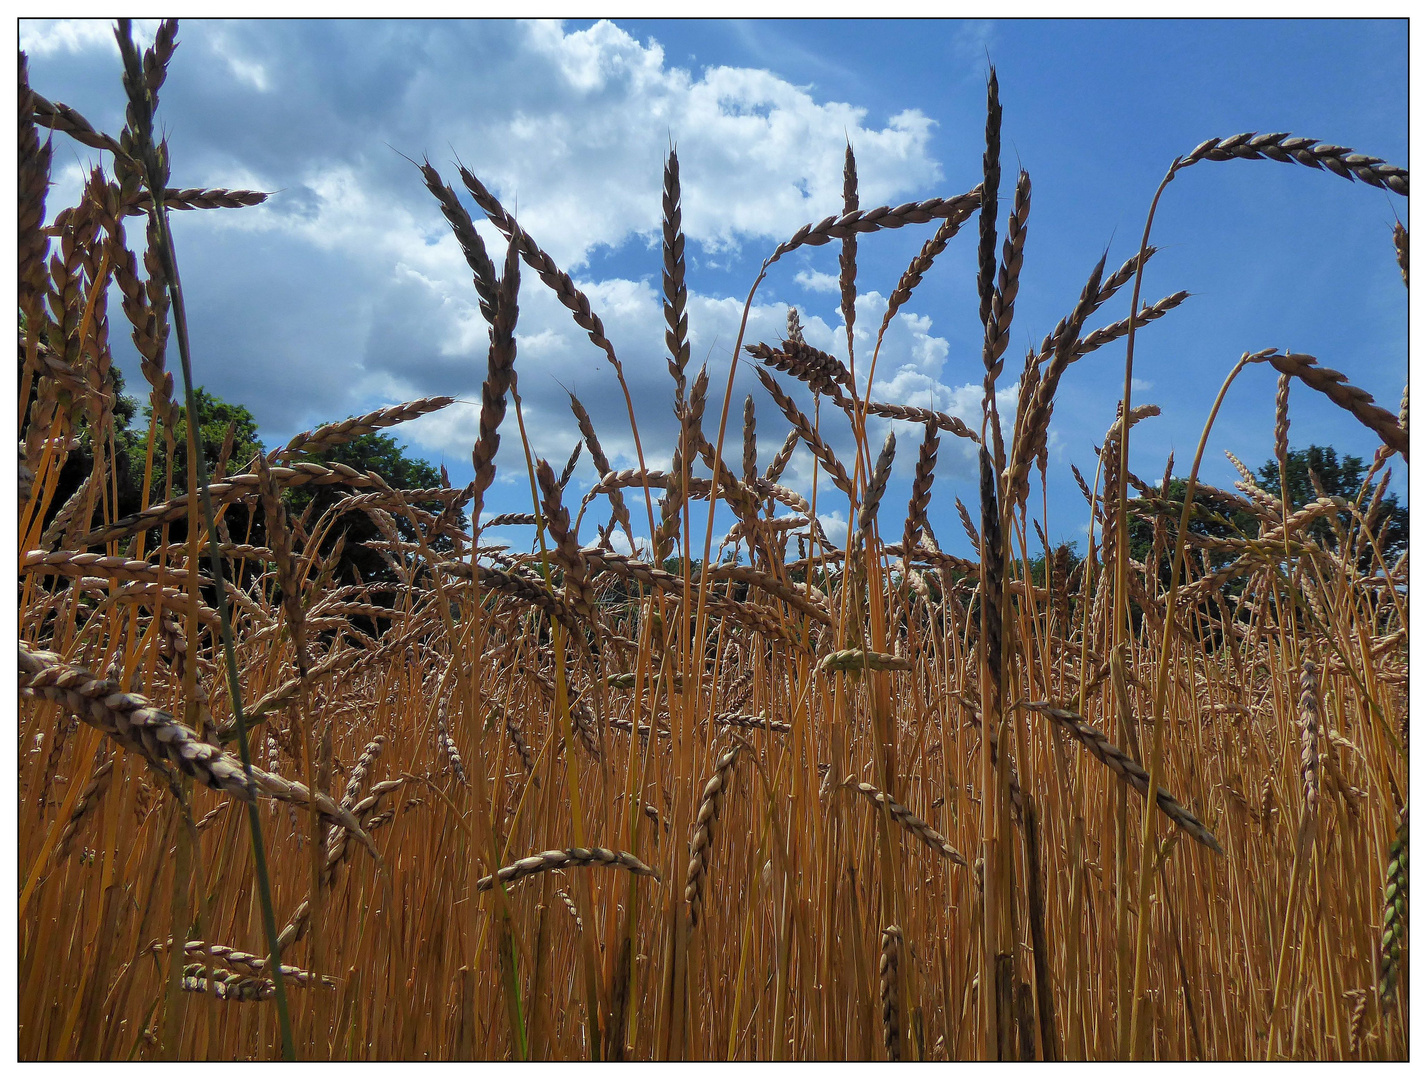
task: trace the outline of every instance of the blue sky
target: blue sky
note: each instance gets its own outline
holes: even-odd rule
[[[688,250],[693,364],[706,360],[720,401],[744,299],[763,257],[802,224],[839,211],[844,140],[857,151],[864,207],[963,193],[980,181],[987,57],[997,66],[1004,112],[1001,232],[1019,166],[1034,182],[1026,254],[1002,393],[1011,402],[1020,359],[1068,312],[1103,249],[1114,268],[1135,252],[1153,192],[1171,161],[1208,137],[1281,130],[1353,147],[1407,168],[1407,21],[905,21],[228,22],[186,21],[160,104],[178,186],[253,187],[276,193],[262,208],[174,215],[199,382],[252,410],[270,447],[305,427],[423,395],[452,394],[459,404],[392,432],[461,483],[469,478],[487,341],[466,267],[437,207],[402,154],[430,160],[459,191],[456,157],[483,178],[590,297],[626,367],[650,467],[666,467],[675,436],[660,309],[659,192],[669,139],[680,147]],[[1266,161],[1197,164],[1171,183],[1157,217],[1144,300],[1188,289],[1191,299],[1137,337],[1135,401],[1165,410],[1134,429],[1131,469],[1156,480],[1171,449],[1183,472],[1222,379],[1241,353],[1274,346],[1314,354],[1395,412],[1407,374],[1407,302],[1389,238],[1395,214],[1409,225],[1407,199],[1301,167]],[[878,364],[876,397],[979,416],[980,374],[973,226],[956,238],[891,327]],[[561,464],[578,436],[563,388],[582,397],[617,468],[635,464],[625,411],[611,369],[531,272],[522,285],[517,369],[534,451]],[[1089,477],[1121,390],[1124,348],[1111,346],[1074,365],[1062,382],[1052,427],[1050,536],[1084,543],[1087,512],[1069,471],[1072,461]],[[118,53],[106,24],[21,21],[34,88],[114,133],[123,125]],[[756,298],[747,341],[778,341],[788,304],[800,308],[810,343],[844,355],[835,245],[799,251],[775,267]],[[1250,370],[1231,393],[1211,441],[1203,478],[1226,487],[1237,478],[1223,449],[1256,466],[1272,455],[1274,372]],[[935,224],[862,238],[857,331],[874,334],[895,281]],[[1370,457],[1376,441],[1347,414],[1295,384],[1291,437]],[[944,437],[930,521],[946,548],[965,552],[952,497],[974,504],[975,482],[968,449]],[[529,510],[529,491],[512,417],[487,511]],[[920,429],[895,424],[900,449],[882,532],[898,535]],[[764,465],[787,427],[749,369],[739,370],[733,408],[754,394]],[[58,137],[51,213],[71,199],[96,153]],[[110,327],[131,390],[143,384],[116,305]],[[1095,327],[1129,314],[1129,288],[1096,314]],[[787,476],[806,490],[811,461],[801,450]],[[850,462],[850,441],[832,416],[832,442]],[[597,479],[586,457],[575,482],[583,490]],[[498,262],[504,245],[483,226]],[[1401,461],[1393,487],[1407,494]]]

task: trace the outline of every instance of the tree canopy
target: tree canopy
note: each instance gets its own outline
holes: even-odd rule
[[[1315,477],[1324,494],[1343,498],[1351,502],[1358,499],[1369,468],[1360,457],[1348,454],[1339,456],[1335,448],[1312,445],[1305,448],[1290,451],[1286,458],[1286,474],[1290,504],[1298,509],[1319,497],[1313,481]],[[1375,521],[1375,531],[1383,559],[1389,564],[1399,556],[1408,544],[1408,509],[1400,505],[1397,494],[1384,494]],[[1275,459],[1260,467],[1257,473],[1261,486],[1276,495],[1282,495],[1279,467]],[[1332,535],[1332,527],[1328,520],[1320,519],[1309,526],[1309,534],[1322,542]],[[1362,508],[1365,514],[1368,509],[1368,499],[1364,498]]]

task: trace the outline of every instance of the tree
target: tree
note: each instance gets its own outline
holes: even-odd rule
[[[125,394],[122,373],[115,367],[110,370],[114,383],[115,400],[112,412],[112,430],[114,442],[113,477],[106,475],[104,493],[96,497],[95,516],[102,511],[104,497],[118,488],[118,506],[112,510],[113,517],[120,517],[139,511],[143,463],[143,436],[130,428],[139,407],[134,398]],[[46,526],[66,502],[91,476],[94,464],[93,435],[89,416],[85,412],[77,421],[78,444],[67,456],[58,476],[55,493],[46,512]]]
[[[325,464],[341,463],[359,471],[376,473],[398,491],[445,487],[441,472],[424,459],[411,457],[391,435],[367,434],[323,451],[316,459]],[[397,578],[379,552],[365,546],[368,541],[383,541],[382,532],[366,511],[357,509],[343,512],[323,538],[320,550],[327,556],[343,536],[346,540],[333,575],[340,584],[391,584]],[[357,490],[345,484],[293,488],[286,497],[293,516],[305,517],[307,530],[313,530],[324,514],[344,498]],[[415,528],[404,516],[394,515],[400,540],[413,544],[417,539]],[[429,500],[412,502],[412,507],[439,515],[445,504]],[[451,552],[453,545],[447,536],[430,539],[433,552]],[[463,511],[453,520],[454,527],[464,531],[469,523]]]
[[[1340,458],[1335,448],[1312,445],[1305,448],[1290,451],[1285,459],[1289,499],[1293,508],[1300,508],[1318,498],[1313,482],[1315,476],[1324,494],[1343,498],[1351,503],[1358,500],[1368,469],[1361,457],[1345,454]],[[1373,523],[1373,530],[1384,561],[1389,565],[1406,549],[1408,541],[1408,509],[1399,505],[1397,494],[1385,494]],[[1261,486],[1276,495],[1282,495],[1279,468],[1276,460],[1269,460],[1257,472]],[[1320,543],[1330,544],[1333,534],[1332,522],[1326,516],[1311,523],[1307,532]],[[1364,569],[1371,565],[1372,553],[1370,548],[1364,554]],[[1363,514],[1368,510],[1368,498],[1364,498],[1361,507]]]
[[[1127,522],[1130,558],[1142,562],[1147,558],[1153,547],[1154,525],[1135,512],[1159,513],[1164,523],[1164,539],[1160,554],[1162,588],[1169,585],[1169,563],[1177,533],[1179,510],[1183,503],[1187,485],[1186,479],[1175,477],[1170,479],[1166,491],[1156,487],[1150,494],[1162,502],[1155,506],[1143,499],[1130,499],[1131,516]],[[1257,520],[1250,514],[1227,503],[1197,485],[1188,527],[1191,534],[1221,539],[1230,539],[1256,535],[1258,531]],[[1218,552],[1210,555],[1210,562],[1217,565],[1229,560],[1229,556]]]
[[[232,475],[242,472],[253,459],[265,451],[259,438],[256,418],[245,405],[230,403],[199,386],[193,391],[199,418],[198,433],[205,463],[211,480],[221,462],[224,466],[224,475]],[[187,412],[180,397],[180,406],[175,412],[172,435],[174,441],[173,480],[175,494],[187,491],[188,463],[188,423]],[[232,430],[232,443],[225,461],[224,451]],[[144,409],[146,421],[151,418],[151,406]]]

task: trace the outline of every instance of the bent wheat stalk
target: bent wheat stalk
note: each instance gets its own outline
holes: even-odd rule
[[[1148,797],[1149,775],[1128,753],[1113,744],[1101,733],[1076,713],[1040,701],[1027,703],[1021,707],[1044,714],[1063,729],[1142,797]],[[1161,811],[1201,845],[1222,856],[1224,852],[1215,837],[1189,810],[1164,788],[1156,789],[1155,801]]]

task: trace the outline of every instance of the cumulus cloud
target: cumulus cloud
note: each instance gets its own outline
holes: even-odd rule
[[[753,241],[761,247],[841,205],[841,161],[846,139],[857,145],[864,203],[915,197],[940,175],[927,150],[931,120],[912,110],[877,119],[853,104],[822,100],[767,71],[721,67],[692,72],[670,64],[656,39],[641,40],[606,20],[579,31],[556,22],[185,23],[159,108],[170,135],[177,183],[256,188],[274,193],[262,208],[181,216],[178,232],[186,280],[210,302],[193,312],[195,337],[211,362],[211,388],[249,402],[266,430],[287,430],[397,394],[454,393],[478,400],[487,337],[461,253],[415,169],[400,156],[430,154],[459,192],[455,156],[482,178],[560,265],[575,275],[621,349],[641,407],[667,402],[657,270],[662,167],[671,140],[678,145],[683,177],[683,225],[690,244],[692,345],[725,373],[738,319],[727,296],[702,290],[695,274]],[[622,461],[632,449],[627,415],[616,429],[607,366],[527,268],[520,327],[526,408],[545,421],[563,414],[561,383],[590,396]],[[112,34],[105,22],[26,21],[20,35],[35,60],[34,83],[111,131],[123,125]],[[454,411],[413,432],[453,451],[460,439]],[[498,265],[505,243],[492,227],[479,225]],[[277,330],[277,314],[297,316]]]
[[[119,54],[113,24],[105,19],[77,19],[38,20],[25,20],[20,23],[20,48],[32,57],[46,57],[57,54],[80,54],[98,51],[111,52],[116,58]],[[141,48],[152,44],[159,24],[158,19],[135,19],[133,25],[134,40]]]
[[[803,269],[796,274],[795,281],[805,289],[811,292],[831,293],[836,294],[840,291],[839,280],[836,275],[828,273]]]

